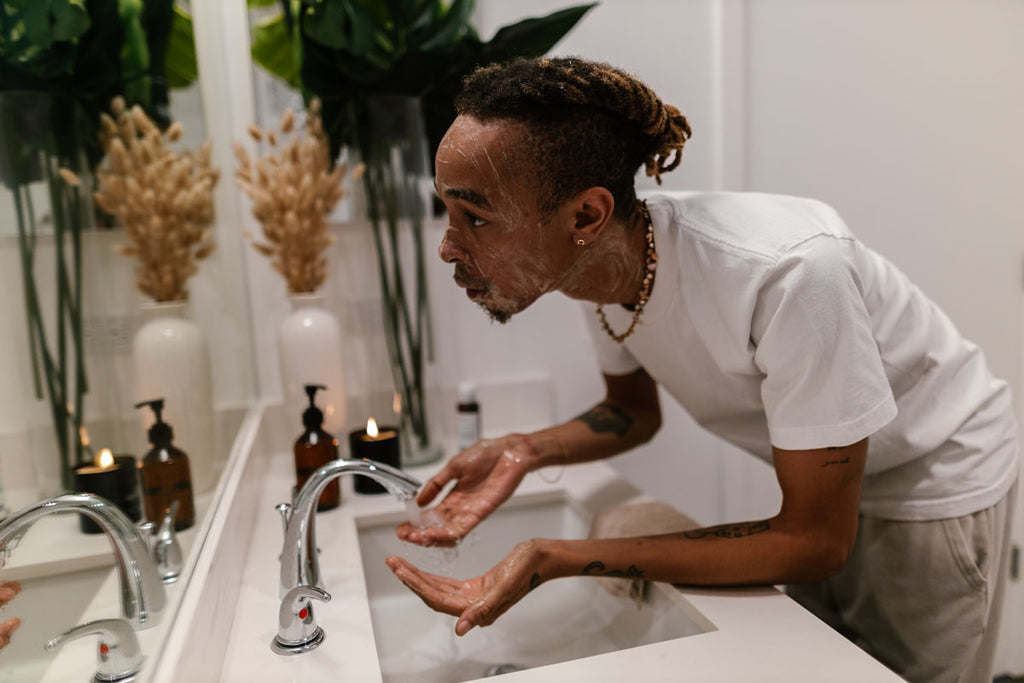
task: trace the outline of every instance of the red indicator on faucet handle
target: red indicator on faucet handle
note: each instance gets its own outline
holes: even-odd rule
[[[109,646],[105,643],[100,643],[99,648],[99,654],[104,655],[108,654],[109,650]]]
[[[307,618],[308,614],[308,610],[304,608],[303,607],[298,614],[299,618],[304,620]]]

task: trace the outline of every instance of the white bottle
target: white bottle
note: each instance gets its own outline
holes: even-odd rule
[[[460,451],[464,450],[478,441],[481,437],[480,414],[480,407],[476,397],[475,385],[469,382],[461,382],[458,387],[458,398],[456,422],[457,446]]]

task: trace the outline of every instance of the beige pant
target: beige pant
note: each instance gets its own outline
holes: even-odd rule
[[[787,587],[787,593],[817,616],[911,683],[989,683],[1006,580],[1010,529],[1016,493],[1016,485],[996,506],[960,518],[922,522],[900,522],[860,517],[856,544],[846,566],[836,575],[823,582]]]

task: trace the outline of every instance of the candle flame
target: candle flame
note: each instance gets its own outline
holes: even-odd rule
[[[79,426],[79,437],[81,445],[86,448],[90,447],[91,442],[87,431],[85,426]]]
[[[375,420],[372,417],[368,419],[366,429],[367,435],[372,438],[376,438],[379,432],[378,427]]]
[[[106,448],[101,450],[95,461],[96,466],[105,468],[110,467],[114,462],[111,450]]]

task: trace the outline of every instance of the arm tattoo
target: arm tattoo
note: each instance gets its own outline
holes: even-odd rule
[[[838,457],[826,461],[820,468],[825,468],[834,465],[848,464],[850,461],[850,456],[848,455],[845,457]],[[837,451],[841,451],[845,450],[846,446],[828,446],[825,450],[830,452]]]
[[[643,578],[644,572],[635,565],[631,565],[625,570],[606,570],[604,563],[600,561],[593,561],[586,565],[581,572],[581,576],[599,576],[623,578]]]
[[[599,434],[610,432],[621,438],[625,436],[633,424],[633,420],[629,415],[613,404],[602,402],[584,413],[574,418],[588,425],[593,432]]]
[[[749,536],[770,530],[770,523],[767,519],[763,521],[738,523],[734,524],[727,524],[701,529],[697,529],[684,532],[684,537],[689,539],[696,540],[710,537],[725,538],[739,538]]]

